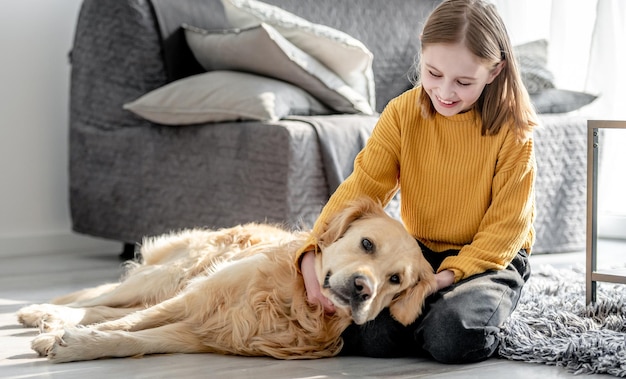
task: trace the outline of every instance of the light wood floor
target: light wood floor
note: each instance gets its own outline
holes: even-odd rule
[[[266,358],[233,357],[208,354],[185,355],[181,354],[148,356],[141,358],[113,359],[60,364],[52,364],[37,356],[30,348],[30,341],[36,334],[36,330],[20,327],[14,315],[15,311],[27,304],[45,302],[55,296],[79,289],[117,280],[121,272],[120,263],[116,251],[54,252],[39,254],[3,255],[0,261],[0,378],[231,378],[464,378],[508,378],[581,378],[568,373],[566,369],[538,364],[514,362],[501,359],[493,359],[473,365],[444,365],[425,359],[376,359],[357,357],[342,357],[329,359],[300,361],[282,361]],[[584,252],[553,256],[537,255],[531,258],[534,264],[550,264],[561,266],[584,263]]]

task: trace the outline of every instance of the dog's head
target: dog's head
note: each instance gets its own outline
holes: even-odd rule
[[[332,301],[339,312],[348,312],[356,324],[362,324],[375,318],[382,309],[389,306],[391,315],[402,324],[407,325],[416,320],[421,313],[425,298],[435,290],[436,286],[433,269],[425,259],[417,242],[406,230],[401,223],[386,214],[381,205],[368,198],[363,198],[350,203],[348,207],[331,218],[326,229],[317,239],[322,253],[317,255],[316,268],[318,279],[322,286],[322,293]]]

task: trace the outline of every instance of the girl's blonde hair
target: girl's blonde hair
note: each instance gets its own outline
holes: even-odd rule
[[[482,119],[482,135],[496,135],[503,125],[509,124],[521,142],[527,140],[533,127],[537,125],[536,116],[527,91],[522,82],[518,67],[506,28],[494,5],[481,0],[445,0],[431,14],[425,23],[421,37],[422,51],[426,45],[440,43],[462,43],[475,55],[494,69],[500,62],[504,61],[504,67],[492,83],[486,86],[475,106]],[[422,91],[419,102],[425,117],[432,117],[436,111],[429,97]]]

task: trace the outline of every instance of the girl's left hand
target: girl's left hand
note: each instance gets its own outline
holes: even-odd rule
[[[437,284],[437,291],[438,291],[451,285],[454,283],[454,272],[451,270],[445,270],[435,274],[435,276]]]

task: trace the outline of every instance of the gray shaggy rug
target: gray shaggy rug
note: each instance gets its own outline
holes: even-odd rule
[[[585,268],[557,269],[550,266],[544,266],[534,270],[523,291],[517,308],[503,327],[500,334],[499,356],[512,360],[540,363],[564,367],[571,372],[578,374],[603,373],[626,378],[626,285],[606,283],[598,283],[597,302],[589,306],[585,305]]]

